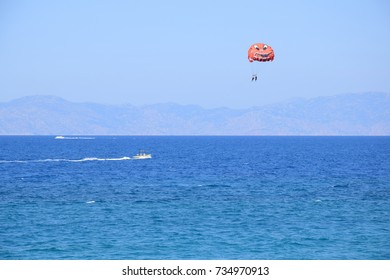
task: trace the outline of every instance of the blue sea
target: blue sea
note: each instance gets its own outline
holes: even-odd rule
[[[104,136],[90,137],[67,137],[58,140],[53,136],[1,136],[0,141],[0,259],[242,259],[390,259],[390,137],[157,137]],[[152,159],[136,160],[131,158],[140,148],[152,154]]]

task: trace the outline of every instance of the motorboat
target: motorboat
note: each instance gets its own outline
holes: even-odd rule
[[[142,150],[140,150],[138,154],[134,156],[133,155],[133,159],[148,159],[152,158],[152,155]]]

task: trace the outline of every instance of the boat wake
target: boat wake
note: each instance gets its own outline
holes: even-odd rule
[[[75,162],[93,161],[116,161],[131,160],[131,158],[130,157],[112,158],[101,158],[91,157],[87,157],[87,158],[71,160],[72,159],[64,161]]]
[[[55,139],[58,140],[91,140],[95,139],[95,137],[91,137],[79,136],[75,137],[77,136],[56,136]]]
[[[48,159],[28,160],[0,160],[0,164],[3,163],[36,163],[55,162],[79,162],[98,161],[118,161],[131,160],[133,159],[129,157],[111,158],[107,158],[89,157],[85,157],[87,158],[77,159]]]

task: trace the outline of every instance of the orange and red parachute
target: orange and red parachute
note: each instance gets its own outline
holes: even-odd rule
[[[274,59],[274,53],[273,49],[269,45],[262,43],[256,43],[252,45],[251,45],[248,51],[248,58],[249,62],[257,61],[264,62],[269,61],[273,61]]]

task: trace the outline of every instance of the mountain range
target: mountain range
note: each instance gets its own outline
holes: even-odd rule
[[[157,104],[140,106],[126,105],[108,105],[93,103],[74,103],[55,96],[28,96],[7,102],[0,103],[0,135],[336,135],[390,135],[390,93],[364,93],[344,94],[306,99],[297,99],[280,103],[243,109],[219,108],[207,109],[194,105],[180,105],[172,103]]]

